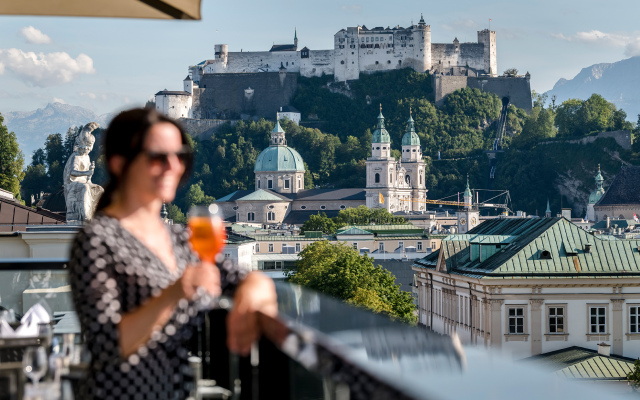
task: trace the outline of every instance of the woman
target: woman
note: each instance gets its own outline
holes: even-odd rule
[[[200,262],[190,249],[186,232],[178,226],[166,227],[160,218],[162,203],[173,201],[179,183],[185,180],[191,159],[191,149],[185,132],[172,120],[151,109],[136,109],[119,114],[106,130],[105,153],[110,180],[98,205],[95,217],[78,235],[71,252],[70,277],[76,307],[92,358],[89,376],[82,386],[82,399],[185,399],[188,395],[187,383],[190,377],[185,342],[192,336],[192,328],[198,319],[199,302],[197,298],[205,291],[211,295],[232,294],[235,287],[234,306],[228,317],[228,345],[231,351],[247,354],[260,332],[257,312],[273,315],[277,312],[273,282],[261,274],[251,272],[238,284],[239,274],[234,272],[230,262],[223,264],[222,272],[212,264]]]

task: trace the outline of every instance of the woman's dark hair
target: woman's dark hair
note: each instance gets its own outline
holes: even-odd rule
[[[124,157],[125,161],[121,176],[126,176],[131,163],[143,150],[143,144],[147,134],[152,126],[159,123],[171,123],[179,130],[183,145],[188,147],[190,154],[192,149],[186,133],[178,122],[158,112],[152,108],[140,108],[122,112],[113,119],[105,132],[103,143],[106,163],[109,179],[104,192],[97,205],[97,210],[102,210],[112,202],[114,193],[119,187],[121,179],[111,173],[108,167],[110,158],[117,155]],[[184,184],[188,178],[192,163],[192,159],[190,156],[185,164],[185,171],[182,176],[180,184]]]

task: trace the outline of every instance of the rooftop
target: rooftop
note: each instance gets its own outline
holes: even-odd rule
[[[627,381],[626,375],[633,370],[635,360],[631,358],[617,356],[613,355],[608,357],[600,355],[597,351],[575,346],[527,358],[522,361],[529,362],[535,362],[543,365],[553,370],[555,375],[566,378],[575,379],[602,380],[620,380]]]
[[[603,206],[625,204],[640,204],[640,166],[624,166],[615,177],[611,184],[602,197],[595,206]]]

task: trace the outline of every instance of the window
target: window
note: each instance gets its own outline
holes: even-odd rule
[[[255,246],[255,252],[258,253],[260,252],[260,247],[259,243],[256,243]]]
[[[340,209],[346,209],[346,206],[344,205],[340,205]]]
[[[326,206],[325,205],[321,205],[320,208],[321,210],[325,210],[326,208]]]
[[[286,249],[287,245],[288,244],[284,243],[282,245],[282,252],[284,253]]]
[[[640,333],[640,306],[633,306],[629,307],[629,332],[632,333]]]
[[[423,242],[419,241],[417,243],[417,250],[419,251],[423,250]]]
[[[258,179],[257,184],[258,189],[262,188],[261,187],[261,181],[259,180]]]
[[[238,206],[234,206],[231,208],[235,211],[238,210]]]
[[[272,243],[269,243],[268,246],[268,250],[269,252],[273,252],[274,251],[274,247]]]
[[[548,309],[549,334],[565,334],[565,306],[550,306]]]
[[[603,306],[599,306],[595,307],[589,307],[589,334],[597,334],[606,333],[606,311],[607,307]]]
[[[270,210],[267,214],[267,220],[269,221],[273,221],[277,218],[275,218],[275,213],[271,211]]]
[[[295,243],[295,252],[298,253],[301,251],[301,244],[299,243]]]
[[[286,179],[285,181],[284,179],[284,187],[285,189],[289,189],[290,187],[290,180]]]
[[[273,180],[269,179],[267,183],[268,183],[267,188],[269,189],[273,189]]]
[[[357,242],[353,242],[352,245],[353,248],[357,250],[358,248],[358,244]]]
[[[384,247],[385,249],[384,242],[379,242],[379,244],[378,251],[380,252],[384,252]]]
[[[381,174],[377,173],[375,175],[375,183],[379,183],[380,181],[380,175]]]
[[[301,208],[300,209],[304,210],[308,207],[304,205],[303,205],[299,207]]]
[[[231,254],[229,253],[224,253],[224,258],[230,258],[231,256]]]
[[[255,213],[253,212],[248,212],[247,216],[247,220],[250,221],[254,221],[255,219]]]
[[[540,254],[540,259],[548,259],[548,260],[552,259],[551,253],[547,250],[543,250]]]
[[[301,189],[302,188],[301,179],[298,179],[298,189]]]
[[[509,307],[508,310],[508,334],[524,334],[524,307]]]

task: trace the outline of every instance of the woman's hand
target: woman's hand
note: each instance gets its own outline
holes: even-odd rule
[[[214,264],[207,262],[203,262],[199,264],[187,266],[182,276],[178,281],[178,285],[180,289],[180,296],[189,300],[193,299],[199,287],[203,287],[211,296],[218,296],[221,294],[220,275],[220,271]]]
[[[230,350],[243,355],[247,355],[251,348],[251,344],[257,340],[263,330],[260,322],[258,312],[274,318],[277,314],[277,307],[275,286],[272,280],[261,273],[257,272],[252,272],[245,278],[239,286],[234,297],[234,306],[227,318],[227,344]]]

